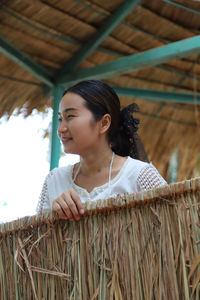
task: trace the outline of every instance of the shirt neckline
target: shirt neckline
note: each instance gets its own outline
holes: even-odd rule
[[[104,184],[100,186],[94,187],[91,192],[88,192],[85,188],[81,187],[73,182],[72,177],[74,165],[72,165],[70,169],[69,178],[71,184],[75,189],[77,191],[81,194],[85,194],[90,195],[90,196],[99,192],[101,192],[106,189],[109,185],[109,183],[107,182]],[[129,156],[128,156],[117,175],[110,181],[110,186],[116,182],[121,176],[121,175],[126,167],[130,158]]]

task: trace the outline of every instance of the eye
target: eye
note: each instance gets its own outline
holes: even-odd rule
[[[60,116],[58,119],[59,124],[61,121],[62,123],[62,118]]]
[[[69,119],[75,116],[73,115],[67,115],[66,118]]]

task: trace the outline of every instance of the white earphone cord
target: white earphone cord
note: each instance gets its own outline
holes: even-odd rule
[[[109,169],[109,175],[108,186],[110,190],[111,175],[112,171],[112,167],[115,154],[113,151],[112,156]],[[73,181],[74,183],[75,181],[77,176],[80,170],[81,166],[81,160],[74,176]]]

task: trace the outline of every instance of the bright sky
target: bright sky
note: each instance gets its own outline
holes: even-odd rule
[[[22,217],[35,214],[35,211],[44,180],[49,171],[49,138],[43,138],[45,129],[47,129],[51,120],[52,112],[50,109],[47,115],[39,114],[35,111],[31,116],[25,119],[21,115],[17,116],[12,116],[8,121],[4,118],[0,119],[0,193],[0,222],[5,222]],[[70,161],[71,165],[79,160],[79,156],[67,154],[60,159],[59,166],[67,165]]]

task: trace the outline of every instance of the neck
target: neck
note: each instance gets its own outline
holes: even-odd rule
[[[113,152],[112,151],[108,146],[105,150],[105,147],[102,152],[100,149],[99,149],[93,152],[87,153],[86,155],[82,156],[81,157],[81,166],[80,170],[83,175],[88,176],[88,175],[100,172],[101,170],[105,168],[109,168]]]

